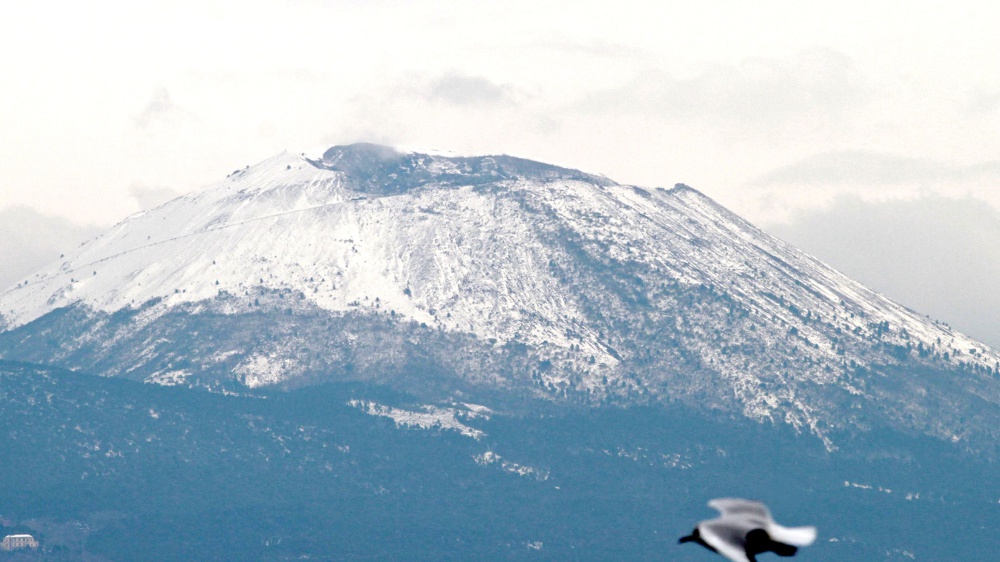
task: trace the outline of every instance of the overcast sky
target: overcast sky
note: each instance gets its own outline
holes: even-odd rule
[[[11,256],[24,254],[26,241],[14,252],[8,217],[29,218],[46,241],[91,234],[90,226],[106,227],[141,209],[222,179],[228,172],[279,153],[361,140],[470,153],[506,153],[601,173],[619,181],[654,187],[685,183],[918,310],[928,295],[956,294],[960,287],[946,283],[908,292],[914,274],[889,258],[873,260],[851,250],[863,234],[865,244],[888,244],[885,231],[864,230],[857,217],[895,216],[912,231],[930,220],[945,224],[939,244],[922,244],[912,237],[893,239],[893,254],[919,264],[919,252],[964,255],[951,279],[985,279],[997,270],[998,251],[975,253],[1000,204],[1000,5],[992,2],[667,2],[513,2],[245,0],[241,2],[186,1],[18,3],[5,7],[0,24],[0,217],[0,269],[18,272]],[[1000,302],[963,312],[945,307],[936,315],[1000,346]],[[856,226],[854,238],[830,232]],[[933,210],[954,202],[943,220]]]

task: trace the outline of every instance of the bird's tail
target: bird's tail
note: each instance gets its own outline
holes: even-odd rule
[[[795,527],[791,528],[774,525],[767,530],[772,540],[783,543],[800,547],[809,546],[814,542],[817,536],[817,531],[816,527]]]

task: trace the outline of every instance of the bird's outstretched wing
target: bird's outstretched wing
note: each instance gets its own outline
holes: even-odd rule
[[[772,540],[798,547],[810,546],[815,540],[817,536],[817,528],[812,526],[804,527],[796,527],[792,528],[784,527],[773,522],[766,530],[770,536]]]
[[[703,541],[713,548],[721,555],[733,562],[749,562],[745,549],[744,530],[737,529],[719,519],[703,522],[698,525],[698,531]]]
[[[708,501],[708,506],[719,511],[723,517],[733,516],[762,518],[769,521],[772,520],[769,510],[764,504],[760,502],[735,498],[719,498]]]

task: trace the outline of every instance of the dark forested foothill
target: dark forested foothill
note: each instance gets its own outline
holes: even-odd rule
[[[831,454],[818,442],[783,425],[761,424],[737,417],[709,416],[684,406],[583,409],[541,407],[536,414],[476,416],[457,404],[437,404],[469,415],[456,416],[463,426],[483,432],[478,438],[444,427],[419,428],[376,415],[357,404],[376,404],[413,412],[426,411],[414,397],[376,386],[334,383],[295,391],[230,396],[91,376],[27,364],[1,362],[0,371],[0,451],[0,513],[16,528],[42,534],[51,559],[80,560],[84,552],[108,560],[452,559],[514,559],[579,560],[640,559],[703,560],[704,553],[679,549],[675,538],[688,531],[691,520],[711,513],[703,502],[720,495],[764,498],[784,522],[817,524],[821,535],[807,559],[817,561],[922,559],[987,560],[1000,548],[994,524],[1000,490],[994,466],[940,440],[888,431],[846,436],[839,450]]]

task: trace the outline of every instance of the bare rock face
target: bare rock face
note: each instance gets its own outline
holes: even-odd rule
[[[506,156],[455,157],[417,153],[364,144],[333,147],[317,158],[285,153],[233,174],[217,184],[131,217],[0,296],[0,357],[172,385],[203,386],[223,392],[262,386],[294,387],[326,381],[373,380],[431,399],[476,395],[511,404],[541,400],[578,404],[667,404],[675,401],[795,427],[815,435],[832,451],[843,435],[886,425],[962,443],[971,449],[996,447],[1000,433],[1000,353],[881,296],[746,222],[690,187],[643,189],[577,171]]]

